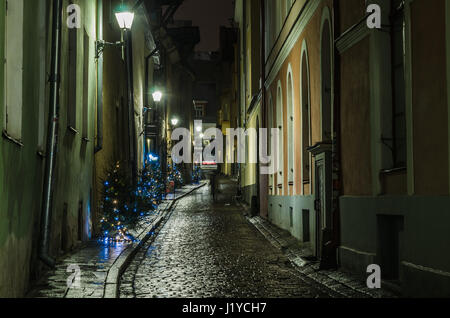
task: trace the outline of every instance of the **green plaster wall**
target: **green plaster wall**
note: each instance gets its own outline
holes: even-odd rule
[[[24,59],[23,98],[22,147],[4,138],[0,138],[0,280],[0,297],[7,296],[21,296],[28,287],[31,253],[38,229],[34,226],[39,220],[42,191],[43,159],[37,155],[38,143],[38,132],[39,91],[36,84],[45,79],[39,78],[41,64],[37,53],[39,45],[39,39],[35,35],[36,25],[46,17],[37,14],[40,5],[45,5],[43,0],[37,1],[24,1]],[[5,0],[0,0],[0,59],[4,59],[5,23]],[[0,115],[0,121],[3,129],[4,112],[4,63],[0,64],[0,104],[2,108]]]
[[[45,159],[37,154],[39,147],[38,134],[39,128],[43,123],[39,121],[40,102],[45,112],[45,123],[48,116],[48,97],[49,85],[47,76],[50,63],[51,20],[51,1],[43,0],[24,0],[24,63],[23,92],[22,147],[4,138],[0,138],[0,297],[12,297],[23,296],[27,291],[32,280],[39,276],[42,266],[37,257],[39,241],[43,178]],[[61,72],[60,107],[58,152],[56,162],[51,231],[51,247],[50,254],[55,257],[61,253],[61,232],[67,233],[67,250],[78,245],[78,212],[79,202],[83,201],[83,240],[89,239],[91,231],[90,216],[92,203],[90,190],[92,186],[95,109],[96,65],[94,47],[96,36],[96,1],[86,0],[73,1],[81,7],[82,15],[82,27],[78,33],[78,79],[77,122],[80,133],[74,134],[67,130],[67,83],[68,29],[65,22],[67,18],[65,9],[70,2],[64,0],[63,4],[62,55]],[[89,71],[87,91],[83,91],[83,41],[85,29],[89,37]],[[87,94],[88,108],[88,141],[83,141],[81,131],[83,119],[82,112],[83,94]],[[0,0],[0,59],[4,57],[5,0]],[[0,75],[0,121],[3,129],[4,85],[4,76]],[[61,228],[64,203],[68,206],[67,228]],[[39,48],[43,49],[47,56],[40,56]],[[45,82],[45,91],[39,87],[41,82]],[[3,63],[0,64],[0,74],[3,74]],[[42,68],[46,68],[46,72],[42,72]],[[39,25],[43,26],[39,32]]]

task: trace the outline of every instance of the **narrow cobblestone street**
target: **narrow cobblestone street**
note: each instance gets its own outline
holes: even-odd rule
[[[178,202],[169,218],[153,242],[144,246],[134,259],[122,277],[119,297],[155,298],[164,297],[188,298],[193,297],[230,297],[241,298],[264,297],[330,297],[324,289],[307,282],[282,253],[271,245],[245,218],[241,207],[224,199],[217,203],[213,202],[209,185],[197,191]],[[221,189],[222,194],[228,190]]]

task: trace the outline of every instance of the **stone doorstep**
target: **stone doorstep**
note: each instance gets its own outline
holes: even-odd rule
[[[311,280],[322,285],[335,294],[338,294],[340,297],[352,295],[358,297],[371,297],[376,298],[385,297],[394,297],[394,295],[388,292],[380,290],[368,290],[360,279],[341,271],[320,271],[317,264],[303,258],[300,248],[291,248],[290,239],[284,239],[280,230],[257,215],[256,217],[246,217],[249,222],[276,248],[283,251],[290,261],[300,272]],[[244,209],[249,210],[246,206],[242,205]]]
[[[172,208],[177,201],[206,185],[208,183],[204,182],[198,186],[189,188],[187,192],[175,198],[165,205],[164,210],[146,229],[142,231],[138,238],[140,243],[130,245],[122,251],[113,264],[108,272],[105,284],[105,288],[103,298],[118,298],[119,292],[120,276],[124,271],[138,250],[150,237],[153,230],[159,226],[159,225],[164,219],[167,214]]]

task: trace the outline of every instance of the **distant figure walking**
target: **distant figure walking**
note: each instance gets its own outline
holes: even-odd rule
[[[210,177],[210,181],[211,193],[213,197],[213,201],[215,202],[216,198],[216,177],[217,179],[216,173],[212,173]]]

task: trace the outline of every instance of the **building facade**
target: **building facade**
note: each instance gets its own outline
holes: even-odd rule
[[[450,14],[450,4],[446,1],[429,2],[421,0],[409,1],[378,1],[381,11],[383,30],[369,29],[359,21],[364,17],[365,5],[363,1],[357,1],[350,7],[341,3],[337,8],[340,16],[339,31],[340,36],[336,40],[340,72],[336,88],[339,92],[342,185],[340,201],[340,214],[341,234],[339,257],[342,266],[361,274],[368,264],[378,263],[384,271],[385,280],[401,290],[405,295],[418,296],[450,296],[449,282],[450,260],[444,248],[450,243],[448,234],[449,212],[449,114]]]
[[[43,266],[38,260],[44,253],[53,258],[92,236],[91,216],[93,203],[93,192],[92,188],[93,172],[96,66],[94,55],[97,16],[95,1],[74,1],[86,14],[76,29],[69,29],[65,23],[61,25],[60,50],[55,53],[52,46],[55,40],[55,20],[66,21],[68,14],[63,17],[54,12],[69,7],[69,1],[1,1],[0,10],[1,55],[7,62],[1,66],[2,76],[2,110],[3,137],[0,141],[1,157],[1,213],[0,265],[2,272],[0,276],[0,296],[22,296],[27,290],[30,280],[37,278]],[[57,153],[49,154],[50,126],[48,117],[52,104],[52,91],[57,82],[59,87],[57,97],[59,111],[52,118],[57,119]],[[47,164],[51,157],[54,161],[51,201],[46,200],[45,191]],[[56,53],[61,58],[58,73],[54,73],[52,67]],[[44,230],[44,207],[49,206],[48,225]],[[47,231],[47,246],[42,246],[42,232]],[[75,45],[77,54],[71,52]]]
[[[269,151],[279,159],[280,167],[276,173],[265,176],[248,161],[249,156],[259,155],[259,137],[246,142],[246,164],[242,165],[240,182],[246,203],[258,206],[260,215],[289,232],[326,268],[339,266],[365,277],[368,264],[381,265],[384,284],[406,295],[449,295],[449,258],[437,247],[449,243],[447,215],[449,198],[449,97],[449,4],[445,1],[428,2],[423,0],[403,1],[356,1],[308,0],[284,1],[266,0],[262,1],[236,1],[235,19],[240,31],[239,52],[236,59],[239,64],[240,127],[251,128],[265,127],[279,130],[278,152]],[[371,3],[380,6],[381,28],[370,28],[367,21],[372,12],[367,9]]]
[[[1,216],[0,229],[0,297],[19,297],[25,295],[32,281],[37,280],[46,268],[53,265],[58,256],[68,252],[99,234],[99,194],[106,171],[116,160],[128,163],[130,170],[138,172],[143,163],[143,126],[144,98],[146,94],[145,57],[155,48],[144,5],[134,8],[135,24],[125,39],[126,45],[105,46],[103,51],[98,50],[98,41],[105,40],[110,43],[122,40],[114,13],[121,1],[109,0],[53,0],[16,0],[0,2],[0,54],[6,62],[0,66],[1,78],[1,110],[2,136],[0,143]],[[149,65],[149,72],[153,73],[153,65]]]

